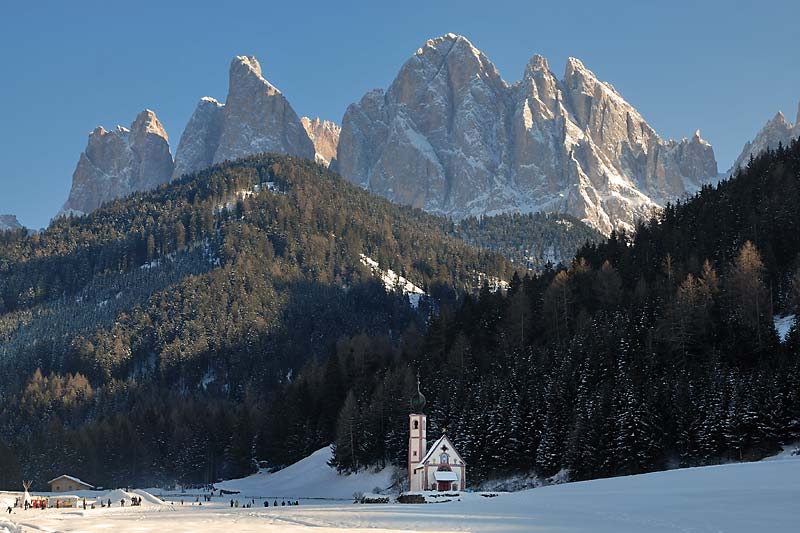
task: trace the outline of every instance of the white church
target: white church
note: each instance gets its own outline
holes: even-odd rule
[[[418,388],[416,396],[411,401],[412,412],[409,416],[409,440],[408,463],[409,488],[411,492],[421,491],[465,491],[466,464],[445,433],[428,449],[427,444],[427,418],[424,412],[426,401],[425,397],[420,393],[418,380]]]

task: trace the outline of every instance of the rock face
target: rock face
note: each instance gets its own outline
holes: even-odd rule
[[[794,124],[788,122],[782,112],[778,112],[775,116],[764,125],[753,140],[746,143],[730,171],[731,173],[740,168],[746,167],[751,156],[756,156],[768,149],[775,149],[781,144],[787,146],[791,140],[800,136],[800,103],[798,106],[797,118]]]
[[[20,229],[23,227],[18,221],[16,215],[0,215],[0,232],[5,231]]]
[[[183,175],[201,170],[213,164],[216,150],[222,131],[224,115],[224,105],[210,97],[202,97],[181,136],[177,150],[173,179],[177,179]]]
[[[319,118],[310,119],[309,117],[302,117],[301,122],[313,144],[315,148],[315,158],[318,163],[328,167],[335,158],[341,130],[340,126],[330,121],[324,121]]]
[[[401,69],[388,91],[374,90],[346,109],[334,168],[348,179],[390,199],[456,218],[511,211],[529,212],[542,210],[570,213],[605,233],[617,228],[628,228],[666,201],[695,190],[718,175],[712,147],[696,133],[690,140],[663,141],[641,116],[611,85],[601,81],[577,59],[571,58],[561,81],[553,74],[544,58],[537,55],[529,62],[520,81],[510,86],[503,80],[491,61],[464,37],[451,34],[428,41]]]
[[[176,155],[175,168],[175,177],[205,168],[211,164],[234,159],[262,152],[273,152],[315,159],[315,148],[299,118],[280,91],[263,78],[260,63],[253,56],[237,56],[230,65],[229,92],[224,105],[209,97],[202,98],[182,135]]]
[[[73,175],[72,186],[67,202],[63,206],[61,214],[78,214],[89,213],[108,201],[129,195],[134,192],[151,189],[169,181],[173,171],[173,162],[169,147],[167,134],[153,111],[145,110],[138,115],[129,129],[119,126],[110,132],[99,126],[91,132],[86,150],[81,155]]]

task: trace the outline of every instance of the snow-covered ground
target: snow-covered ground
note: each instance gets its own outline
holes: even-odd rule
[[[339,501],[301,502],[300,506],[263,508],[263,499],[257,498],[253,508],[230,508],[230,495],[201,506],[174,501],[165,505],[145,504],[142,508],[118,507],[88,511],[76,510],[17,511],[9,518],[22,529],[16,530],[5,518],[0,518],[0,533],[40,531],[91,532],[112,530],[116,533],[135,531],[218,532],[288,532],[323,533],[345,530],[371,532],[403,531],[546,532],[743,532],[797,532],[800,495],[800,459],[792,454],[792,448],[777,456],[777,460],[678,470],[545,487],[514,493],[498,493],[494,498],[475,493],[462,494],[446,503],[421,505],[386,504],[360,505]],[[328,483],[333,491],[344,490],[341,480],[329,478],[329,473],[316,471],[311,465],[320,466],[320,451],[310,461],[294,465],[291,474],[260,475],[229,482],[228,487],[248,491],[273,490],[272,483],[280,481],[283,488],[320,485],[318,494],[324,494]],[[244,501],[244,494],[234,497]]]
[[[792,327],[793,327],[797,318],[794,314],[784,316],[776,315],[773,317],[776,330],[781,341],[781,342],[785,342],[787,340]]]
[[[389,467],[379,472],[369,471],[347,476],[338,475],[335,469],[327,466],[332,456],[330,447],[326,447],[319,450],[308,457],[286,468],[272,474],[263,471],[245,478],[215,484],[216,488],[231,491],[239,491],[242,497],[267,497],[299,499],[304,498],[318,498],[352,500],[355,492],[362,493],[384,491],[393,485],[392,476],[394,469]]]
[[[395,290],[400,290],[403,295],[408,295],[410,302],[413,307],[418,307],[420,298],[425,294],[424,290],[413,283],[404,277],[397,274],[391,269],[384,270],[380,268],[379,263],[362,253],[360,256],[361,263],[370,268],[373,275],[380,277],[384,284],[388,293]]]

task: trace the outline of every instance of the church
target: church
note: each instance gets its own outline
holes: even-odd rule
[[[427,418],[424,412],[426,400],[420,391],[418,380],[417,393],[410,403],[412,412],[409,416],[409,439],[408,466],[409,488],[411,492],[422,491],[465,491],[466,464],[445,433],[428,449],[427,444]]]

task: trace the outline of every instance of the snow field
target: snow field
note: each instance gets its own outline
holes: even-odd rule
[[[412,531],[441,532],[469,531],[481,533],[591,532],[595,533],[672,532],[718,533],[797,532],[800,491],[800,458],[794,445],[772,459],[754,463],[729,464],[549,486],[515,493],[497,493],[493,498],[481,493],[461,493],[445,503],[420,505],[386,504],[357,505],[340,501],[302,501],[300,506],[263,508],[263,498],[252,509],[229,507],[230,496],[216,497],[211,504],[181,506],[176,503],[138,508],[116,507],[88,511],[76,510],[15,511],[10,521],[0,517],[0,533],[26,533],[31,531],[92,532],[113,529],[115,533],[151,531],[207,533],[225,531],[240,533],[254,532],[327,533],[336,531],[389,532]],[[231,497],[244,501],[280,486],[286,495],[296,491],[316,489],[318,494],[348,496],[343,492],[358,485],[363,492],[378,473],[338,476],[327,466],[325,449],[275,474],[259,474],[219,485],[235,490],[253,492],[252,496],[242,494]]]
[[[392,485],[393,468],[389,467],[379,472],[368,471],[348,476],[340,476],[328,464],[332,457],[330,448],[326,447],[315,452],[308,457],[286,468],[272,474],[263,471],[242,479],[227,481],[215,484],[215,488],[231,491],[240,491],[233,498],[257,498],[326,499],[352,500],[355,493],[367,493],[389,489]]]

